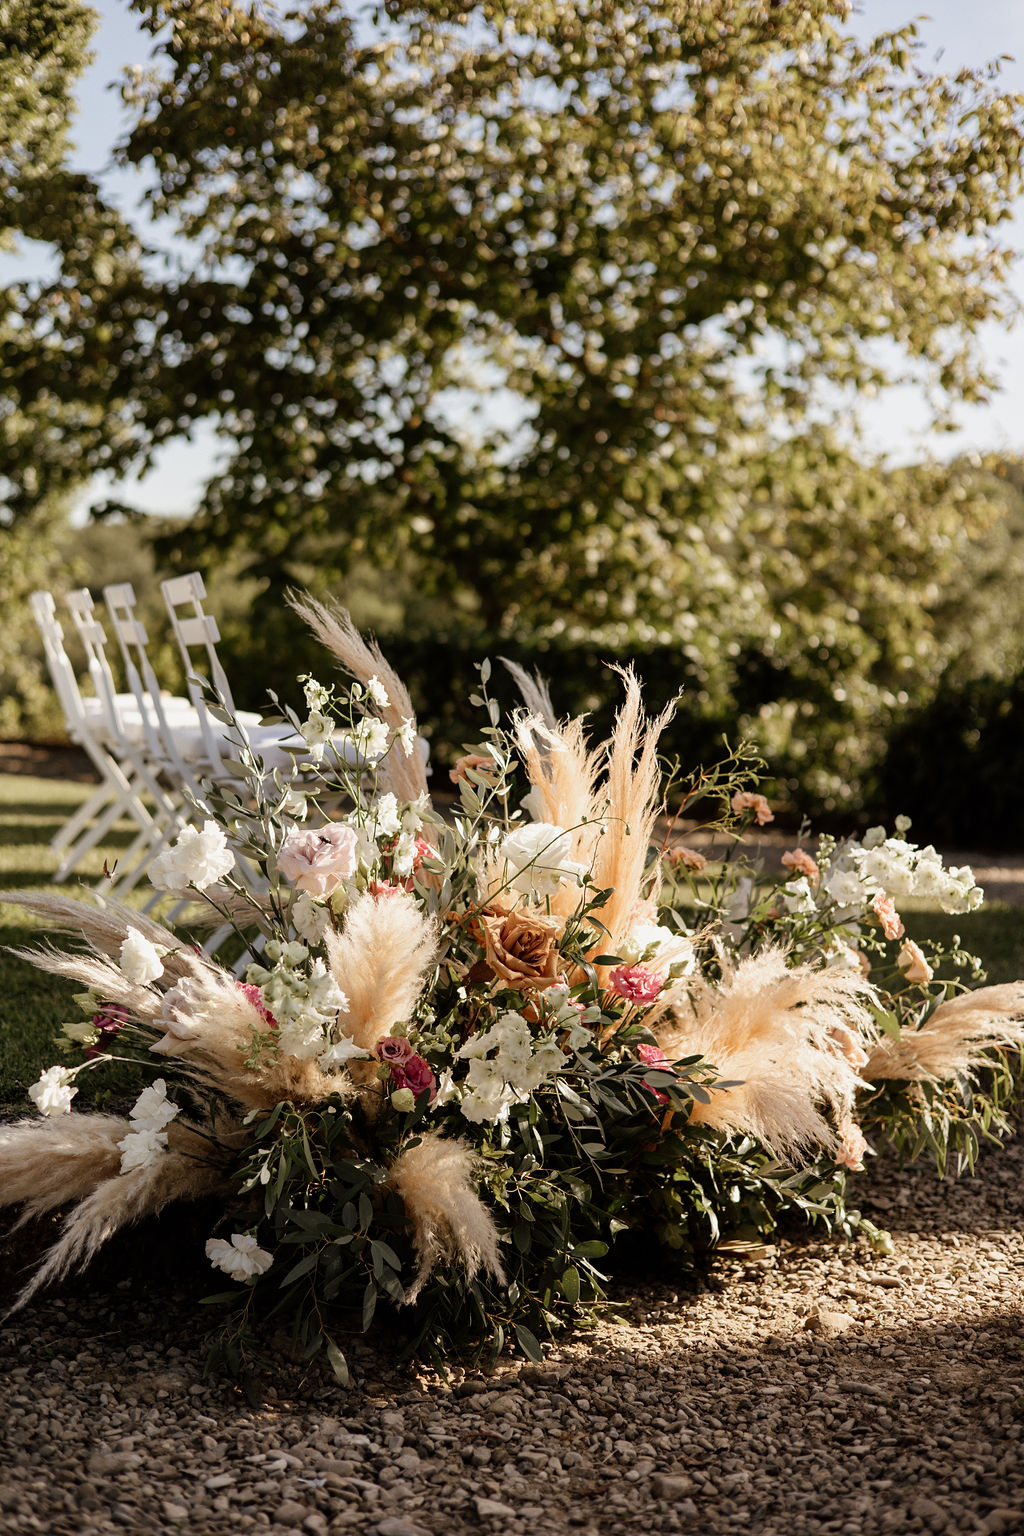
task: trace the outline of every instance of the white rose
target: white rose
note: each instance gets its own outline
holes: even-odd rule
[[[159,978],[163,972],[163,963],[155,946],[133,927],[129,927],[120,951],[119,961],[120,969],[128,980],[145,985]]]
[[[70,1112],[71,1101],[78,1090],[72,1086],[74,1072],[56,1065],[42,1072],[40,1079],[28,1089],[28,1096],[32,1099],[40,1113],[47,1117]]]
[[[585,874],[585,867],[571,859],[572,834],[553,823],[532,822],[512,831],[499,846],[498,857],[504,861],[506,878],[511,891],[538,899],[553,894],[562,881]]]

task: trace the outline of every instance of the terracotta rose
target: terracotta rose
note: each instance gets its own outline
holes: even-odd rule
[[[486,962],[496,976],[521,989],[543,990],[557,983],[561,980],[561,962],[557,949],[557,941],[562,929],[562,923],[544,916],[517,911],[506,915],[483,913],[480,919]]]

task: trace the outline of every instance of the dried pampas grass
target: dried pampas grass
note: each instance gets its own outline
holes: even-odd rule
[[[98,1182],[65,1220],[61,1236],[18,1297],[10,1312],[21,1309],[41,1287],[90,1262],[102,1245],[122,1227],[159,1212],[173,1200],[196,1199],[223,1189],[226,1181],[223,1169],[200,1158],[209,1143],[187,1126],[173,1126],[168,1135],[172,1143],[190,1150],[166,1150],[149,1165],[124,1174],[118,1172]],[[131,1127],[122,1122],[125,1132]]]
[[[405,685],[384,657],[376,643],[367,644],[356,629],[347,611],[336,604],[327,605],[312,598],[289,594],[289,603],[313,631],[317,638],[335,657],[346,672],[363,686],[375,675],[388,693],[389,705],[380,715],[393,730],[400,729],[406,720],[415,718],[412,703]],[[382,788],[395,794],[400,801],[415,801],[427,792],[426,768],[417,745],[409,757],[400,746],[393,747],[378,767],[378,780]]]
[[[245,1065],[252,1052],[254,1036],[262,1036],[274,1043],[265,1018],[233,976],[197,958],[193,977],[183,985],[181,1002],[172,1018],[165,1014],[159,1026],[167,1031],[149,1048],[155,1053],[183,1061],[195,1079],[220,1092],[243,1109],[268,1109],[282,1100],[311,1103],[348,1090],[352,1084],[346,1074],[323,1071],[315,1061],[271,1051],[253,1067]]]
[[[483,1269],[502,1283],[505,1277],[499,1253],[498,1234],[494,1221],[476,1192],[472,1176],[480,1161],[467,1145],[428,1132],[399,1156],[392,1168],[386,1183],[402,1197],[413,1231],[413,1241],[419,1263],[417,1275],[404,1300],[413,1304],[438,1262],[451,1259],[462,1264],[470,1280]]]
[[[348,1013],[342,1016],[341,1025],[360,1048],[369,1051],[399,1023],[409,1021],[436,955],[436,927],[414,901],[400,894],[377,897],[368,892],[357,898],[347,911],[341,934],[327,932],[324,937],[332,976],[349,1000]]]
[[[21,1222],[68,1202],[81,1199],[119,1171],[121,1154],[117,1144],[132,1128],[129,1121],[119,1116],[71,1113],[42,1119],[25,1120],[0,1127],[0,1205],[22,1206]]]
[[[998,1048],[1020,1050],[1024,1044],[1024,981],[987,987],[964,993],[940,1004],[917,1029],[905,1025],[898,1039],[882,1037],[874,1047],[862,1075],[870,1081],[893,1079],[908,1081],[945,1081],[971,1072],[983,1063],[987,1052]]]
[[[830,1110],[837,1118],[851,1111],[858,1080],[855,1064],[865,1056],[855,1045],[872,1045],[878,1036],[869,1009],[873,988],[861,977],[802,966],[788,968],[783,951],[772,949],[725,966],[722,981],[716,985],[698,977],[682,979],[647,1017],[669,1061],[699,1053],[716,1067],[724,1081],[740,1080],[734,1086],[712,1089],[710,1104],[694,1103],[691,1122],[753,1136],[776,1155],[790,1159],[818,1149],[835,1150],[836,1136],[823,1111]]]
[[[626,694],[608,746],[606,783],[593,805],[592,817],[607,817],[607,829],[598,842],[593,873],[598,888],[612,891],[600,919],[609,931],[611,951],[626,939],[636,913],[643,905],[648,856],[658,812],[661,777],[656,748],[675,710],[672,704],[651,722],[643,715],[640,685],[632,670],[617,668],[624,682]],[[609,951],[609,938],[604,938],[594,952]]]

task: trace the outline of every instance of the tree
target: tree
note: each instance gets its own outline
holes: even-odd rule
[[[135,119],[121,157],[151,174],[150,215],[174,237],[173,259],[141,258],[135,238],[94,201],[57,284],[20,301],[23,345],[3,366],[26,412],[79,411],[81,449],[89,466],[146,466],[160,446],[205,421],[215,424],[228,450],[189,532],[164,557],[213,564],[233,549],[275,594],[291,580],[328,584],[355,564],[403,565],[419,592],[447,604],[449,626],[592,640],[607,649],[660,642],[682,648],[706,691],[770,725],[822,700],[860,702],[844,727],[852,750],[864,716],[924,673],[937,586],[987,508],[938,471],[885,476],[825,423],[850,412],[858,392],[915,372],[941,401],[981,398],[989,384],[973,343],[980,323],[1010,312],[998,229],[1021,185],[1021,103],[981,74],[929,74],[912,25],[862,46],[847,31],[848,0],[651,0],[651,4],[390,0],[367,14],[324,0],[277,15],[257,0],[133,0],[156,42],[155,67],[125,91]],[[61,444],[48,443],[33,472],[60,476]],[[752,701],[756,677],[778,688],[767,716]]]
[[[200,421],[215,421],[232,454],[209,488],[195,534],[208,548],[245,547],[268,576],[313,541],[339,566],[355,555],[412,552],[432,586],[466,588],[491,628],[564,608],[567,583],[579,623],[620,628],[635,614],[673,630],[679,566],[751,440],[793,433],[832,386],[847,392],[883,383],[894,371],[877,344],[888,340],[941,391],[973,399],[987,387],[971,343],[978,323],[1004,311],[1006,254],[992,238],[1020,183],[1020,106],[975,75],[931,76],[919,67],[913,26],[862,47],[844,30],[847,1],[661,0],[644,8],[597,0],[569,8],[535,0],[462,6],[389,0],[363,25],[334,0],[300,6],[277,19],[266,7],[209,0],[134,0],[157,41],[156,69],[127,90],[136,118],[123,158],[154,171],[153,211],[189,242],[180,272],[151,269],[141,294],[132,267],[90,295],[90,314],[47,313],[48,324],[81,335],[86,372],[105,359],[126,442],[91,452],[97,463],[153,450]],[[510,414],[497,421],[452,408],[452,391],[479,403],[496,380],[509,392]],[[22,387],[74,395],[50,356]]]

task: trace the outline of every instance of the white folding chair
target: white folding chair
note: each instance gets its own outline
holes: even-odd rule
[[[30,608],[42,636],[45,657],[65,719],[69,737],[86,752],[102,780],[95,791],[51,839],[51,848],[63,855],[54,878],[64,880],[119,819],[126,815],[140,827],[139,836],[124,857],[129,861],[147,845],[156,831],[156,821],[140,797],[145,788],[135,763],[122,757],[115,734],[108,727],[105,704],[99,696],[84,696],[65,648],[63,628],[57,616],[55,600],[50,592],[41,590],[30,595]]]
[[[161,586],[171,623],[185,665],[190,696],[201,718],[205,716],[204,741],[207,754],[212,763],[224,749],[234,747],[223,726],[205,708],[210,686],[221,699],[225,707],[245,728],[252,750],[269,771],[277,769],[289,777],[299,774],[310,762],[309,748],[303,739],[287,724],[266,726],[252,724],[253,718],[235,710],[230,685],[216,651],[216,644],[220,637],[216,621],[203,607],[207,589],[199,572],[192,573],[162,581]],[[334,749],[351,768],[366,767],[365,761],[350,742],[336,737]]]

